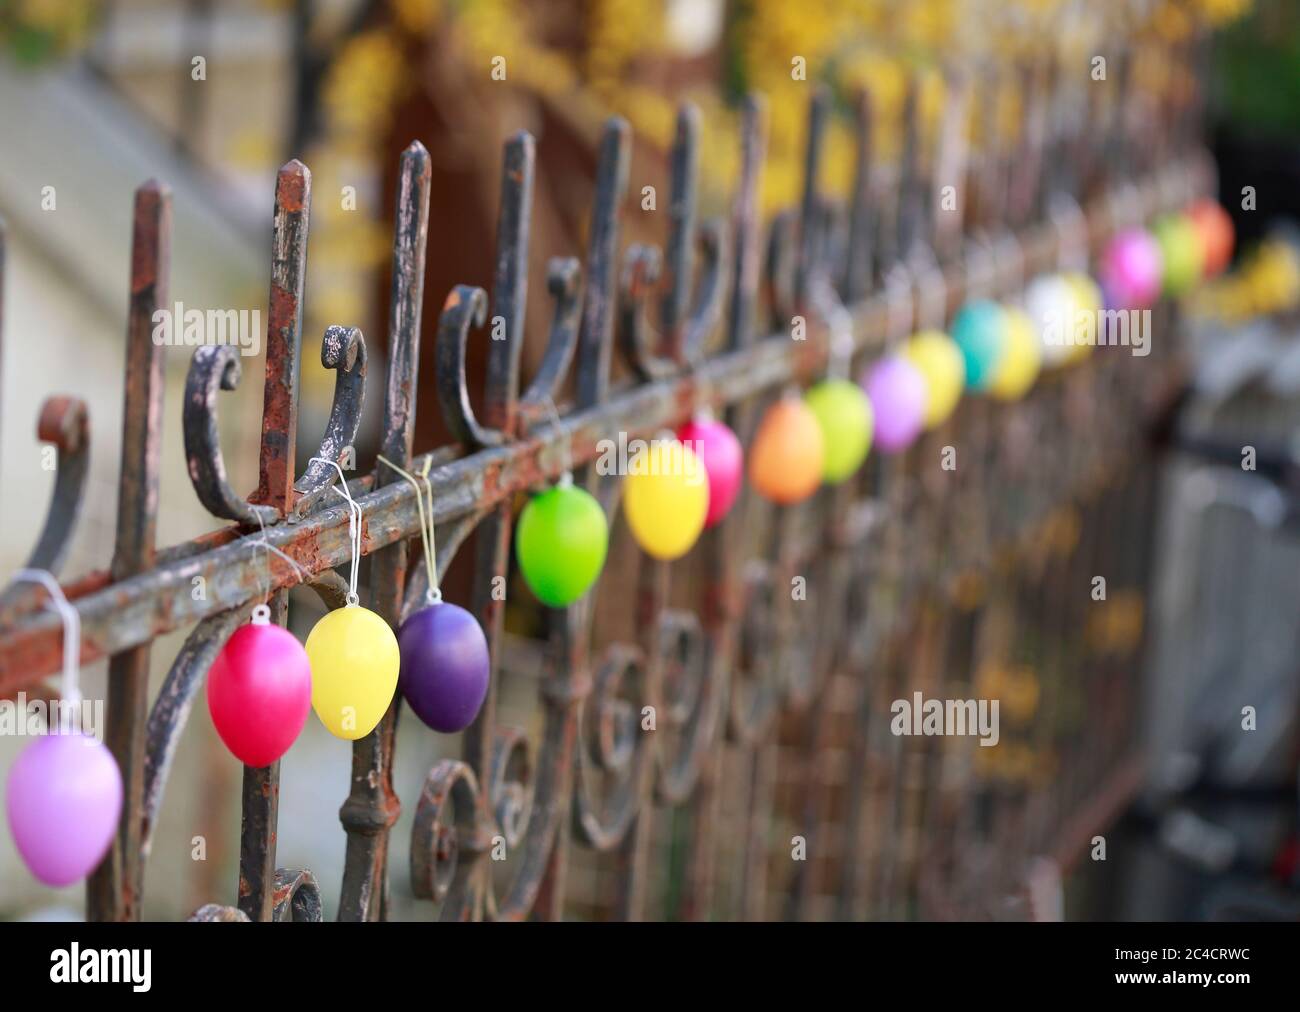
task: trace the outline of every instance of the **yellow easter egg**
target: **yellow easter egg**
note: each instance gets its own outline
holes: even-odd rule
[[[960,399],[966,380],[965,362],[961,350],[948,335],[936,330],[926,330],[913,335],[904,346],[904,354],[922,375],[926,385],[925,414],[925,428],[932,429],[943,423],[954,411]]]
[[[655,438],[643,452],[634,454],[629,461],[628,473],[623,492],[623,512],[634,539],[646,553],[660,560],[671,560],[681,557],[694,545],[704,527],[709,501],[709,486],[703,464],[691,449],[675,438]]]
[[[1017,307],[1004,306],[1006,336],[1003,357],[994,373],[989,389],[990,394],[999,400],[1010,401],[1018,400],[1029,391],[1037,377],[1041,366],[1041,351],[1040,344],[1031,319],[1025,311]]]
[[[1070,363],[1080,361],[1090,355],[1101,336],[1100,328],[1102,324],[1100,314],[1103,307],[1103,298],[1100,288],[1088,275],[1078,272],[1068,272],[1061,275],[1071,291],[1074,303],[1073,310],[1077,328],[1076,333],[1082,332],[1086,336],[1090,335],[1093,343],[1079,341],[1069,348],[1066,361]]]
[[[392,700],[397,685],[400,663],[398,642],[389,625],[375,612],[355,605],[331,611],[318,621],[307,638],[305,646],[311,668],[312,706],[320,720],[334,736],[347,740],[356,740],[371,732],[380,721]]]

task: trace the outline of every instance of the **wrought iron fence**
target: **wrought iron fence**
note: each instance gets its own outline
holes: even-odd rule
[[[975,399],[903,457],[873,459],[857,479],[784,509],[751,494],[679,564],[639,557],[617,519],[621,482],[590,467],[602,438],[650,435],[704,407],[722,414],[746,442],[764,405],[784,386],[820,375],[829,360],[828,312],[842,301],[851,315],[854,362],[869,361],[919,323],[940,322],[974,290],[1005,296],[1072,247],[1102,242],[1117,221],[1178,206],[1209,186],[1190,99],[1143,132],[1102,106],[1062,130],[1044,93],[1015,146],[962,152],[959,115],[927,147],[912,100],[901,164],[874,164],[868,102],[854,107],[858,166],[847,202],[825,195],[818,182],[831,97],[817,92],[811,103],[802,205],[763,228],[756,208],[766,142],[762,101],[746,102],[731,220],[700,222],[696,202],[699,115],[685,107],[678,120],[665,251],[619,245],[631,140],[625,122],[611,119],[602,136],[586,257],[553,259],[546,282],[555,310],[540,368],[525,387],[520,380],[535,142],[524,132],[505,143],[493,289],[456,286],[437,320],[431,367],[454,444],[416,455],[412,444],[429,214],[429,153],[416,141],[400,157],[380,453],[409,468],[430,462],[441,571],[460,550],[474,552],[471,610],[487,632],[494,668],[484,711],[462,737],[462,759],[437,761],[413,804],[410,885],[448,918],[670,917],[683,919],[1042,915],[1014,901],[1045,867],[1058,875],[1137,782],[1131,740],[1153,486],[1141,429],[1178,381],[1177,325],[1170,306],[1157,310],[1155,354],[1139,361],[1113,348],[1042,380],[1026,401],[1006,406]],[[296,477],[297,397],[312,174],[295,160],[276,179],[259,487],[245,499],[229,486],[218,439],[219,397],[242,379],[237,348],[197,348],[181,406],[190,477],[203,506],[230,525],[181,545],[155,549],[164,348],[151,341],[152,314],[168,300],[169,194],[152,181],[136,193],[117,536],[111,567],[65,585],[81,619],[83,661],[109,657],[107,740],[122,768],[126,792],[119,838],[87,888],[91,918],[139,918],[147,858],[169,770],[210,663],[270,585],[273,619],[283,623],[299,567],[328,608],[344,605],[349,512],[328,494],[338,475],[318,462]],[[520,644],[505,636],[500,579],[516,594],[509,547],[517,495],[558,476],[568,458],[610,516],[615,545],[599,586],[575,606],[548,612],[545,643]],[[339,918],[372,921],[388,916],[388,839],[402,807],[391,782],[402,700],[355,747],[340,817],[347,839]],[[320,890],[310,871],[277,869],[278,766],[244,770],[238,889],[230,905],[204,905],[196,919],[319,920]],[[429,579],[408,543],[420,530],[414,493],[384,468],[347,482],[362,507],[369,605],[395,627]],[[58,396],[45,402],[37,435],[58,448],[57,487],[30,566],[58,570],[83,498],[90,428],[81,402]],[[41,682],[60,662],[60,628],[39,589],[19,584],[0,596],[0,697]],[[1001,746],[890,734],[890,700],[912,693],[964,695],[972,684],[1004,701]],[[334,403],[317,457],[342,460],[362,415],[367,339],[354,327],[328,328],[321,361],[337,373]],[[529,729],[505,725],[497,708],[503,680],[538,679]],[[489,315],[503,320],[505,340],[488,340],[486,390],[468,390],[465,354]],[[152,640],[193,626],[155,698],[147,690]],[[945,217],[929,197],[945,177],[961,181],[965,210]],[[1108,574],[1110,606],[1084,610],[1091,574]],[[658,731],[639,730],[640,706],[656,707]],[[611,380],[616,351],[633,367],[630,380]],[[940,470],[942,448],[955,447],[960,467]],[[790,338],[794,316],[807,318],[807,340]]]

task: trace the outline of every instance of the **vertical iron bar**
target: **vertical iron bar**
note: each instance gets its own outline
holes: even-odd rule
[[[681,107],[677,115],[675,140],[672,149],[668,240],[664,252],[663,295],[661,301],[662,333],[658,355],[672,355],[680,349],[681,335],[689,310],[696,236],[696,198],[700,120],[698,108],[688,103]]]
[[[153,315],[168,299],[171,226],[170,191],[153,179],[137,189],[134,206],[131,263],[131,289],[126,339],[125,387],[115,549],[110,572],[116,582],[146,571],[154,561],[159,494],[165,348],[152,340]],[[123,816],[110,853],[87,881],[88,918],[95,920],[136,920],[141,916],[142,857],[140,849],[143,814],[144,750],[151,645],[145,644],[111,657],[108,674],[107,742],[124,776]]]
[[[794,290],[794,304],[800,312],[807,307],[810,286],[820,258],[821,217],[818,204],[818,181],[830,111],[830,95],[826,88],[818,87],[809,104],[803,188],[799,221],[799,243]]]
[[[707,920],[713,913],[723,756],[727,748],[724,717],[741,608],[738,581],[742,533],[735,512],[719,526],[705,532],[700,545],[706,571],[713,574],[703,604],[703,624],[709,645],[707,678],[717,682],[717,713],[713,715],[715,742],[702,762],[692,806],[680,915],[685,920]],[[741,167],[732,213],[733,280],[726,338],[727,350],[738,350],[755,340],[754,321],[762,260],[759,195],[766,150],[767,105],[763,97],[751,93],[743,104],[741,128]],[[733,431],[744,432],[748,426],[742,417],[753,412],[744,406],[728,408],[723,418]]]
[[[489,352],[482,418],[484,423],[511,436],[515,426],[526,301],[528,254],[536,146],[530,134],[520,131],[505,144],[496,250],[496,266],[492,295],[492,313],[503,318],[506,340],[493,342]],[[475,578],[470,607],[485,630],[490,650],[490,673],[487,697],[477,719],[463,732],[462,753],[483,788],[480,794],[481,817],[488,825],[494,820],[490,773],[497,726],[496,711],[504,621],[504,602],[494,591],[494,578],[508,574],[513,506],[507,499],[488,514],[475,531]],[[481,918],[491,886],[491,865],[479,860],[472,910],[457,911],[458,916]]]
[[[858,96],[855,107],[855,171],[850,208],[848,252],[842,284],[843,298],[851,305],[867,295],[871,288],[873,267],[874,209],[872,203],[872,144],[873,110],[870,92],[863,90]]]
[[[416,413],[416,377],[418,372],[431,180],[429,153],[419,141],[413,141],[401,155],[395,215],[388,341],[388,361],[381,454],[403,468],[411,457]],[[354,743],[350,794],[340,810],[340,818],[348,837],[338,919],[358,921],[385,919],[387,904],[387,861],[389,832],[400,814],[400,803],[392,785],[392,767],[401,697],[397,693],[376,729]],[[400,623],[408,565],[408,541],[402,540],[376,553],[370,568],[372,608],[396,629]],[[375,473],[375,489],[403,479],[390,469],[379,465]]]
[[[277,174],[273,228],[272,272],[266,345],[266,365],[258,489],[249,501],[275,507],[283,514],[292,509],[296,443],[297,401],[307,243],[311,194],[311,172],[296,158],[285,164]],[[275,846],[279,791],[279,761],[265,768],[244,767],[241,804],[242,813],[238,907],[253,921],[269,921],[273,918],[275,878]],[[287,620],[288,592],[280,591],[269,598],[272,621],[284,626]]]
[[[577,351],[576,406],[579,410],[603,404],[608,398],[613,341],[619,226],[627,182],[630,153],[630,129],[622,118],[608,120],[602,141],[587,258],[587,277]],[[534,916],[547,920],[561,920],[563,913],[570,831],[569,815],[578,713],[591,682],[588,651],[590,598],[561,611],[548,614],[551,636],[548,682],[543,691],[548,730],[561,741],[560,760],[566,764],[555,786],[556,797],[550,800],[562,813],[545,867]],[[587,467],[574,481],[596,494],[598,477]]]

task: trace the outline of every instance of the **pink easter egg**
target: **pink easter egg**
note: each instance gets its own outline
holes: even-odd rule
[[[905,357],[894,353],[875,363],[863,377],[861,383],[872,405],[875,427],[873,440],[876,446],[885,453],[897,453],[903,451],[914,442],[924,427],[926,388],[924,377]]]
[[[1099,275],[1108,305],[1116,308],[1141,309],[1150,307],[1159,296],[1163,277],[1163,259],[1159,244],[1152,235],[1142,228],[1130,228],[1119,233],[1108,243],[1101,260]]]
[[[311,670],[306,650],[290,632],[255,616],[254,621],[234,631],[211,667],[207,683],[207,700],[212,721],[225,746],[244,764],[253,767],[267,767],[282,757],[294,743],[306,722],[311,706]]]
[[[722,519],[732,507],[740,491],[744,468],[744,453],[738,438],[726,424],[708,417],[692,420],[681,427],[677,434],[678,438],[692,449],[702,461],[709,485],[709,500],[704,527],[712,527]]]
[[[48,886],[62,887],[83,879],[101,862],[114,838],[121,810],[123,788],[118,764],[106,746],[96,739],[75,732],[43,735],[20,753],[7,778],[6,810],[11,833],[19,853],[35,877]]]

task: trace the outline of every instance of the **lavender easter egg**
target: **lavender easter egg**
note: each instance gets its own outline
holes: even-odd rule
[[[479,713],[488,691],[490,660],[486,638],[478,622],[468,611],[453,604],[443,602],[421,609],[407,618],[397,634],[400,656],[399,688],[412,711],[430,728],[443,733],[458,732],[469,726]]]
[[[62,887],[85,878],[102,861],[115,835],[122,806],[122,781],[116,759],[102,742],[76,732],[41,736],[20,753],[7,778],[6,807],[9,826],[19,854],[37,879],[49,886]]]
[[[926,396],[926,384],[922,374],[902,355],[893,354],[886,357],[873,365],[862,379],[862,385],[872,406],[875,426],[874,441],[880,451],[891,454],[903,451],[915,441],[924,427]]]

